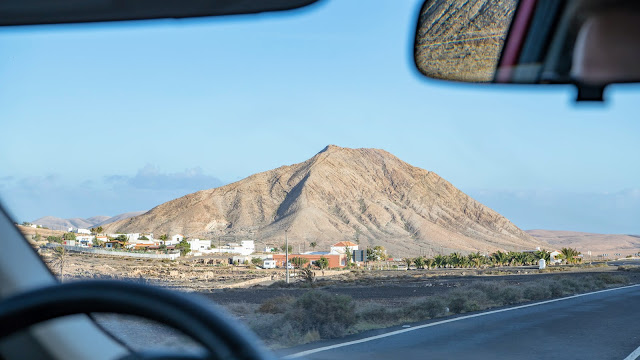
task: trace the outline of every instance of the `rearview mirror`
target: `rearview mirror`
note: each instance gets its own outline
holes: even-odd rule
[[[578,100],[603,100],[604,87],[613,83],[640,81],[640,12],[640,2],[631,0],[426,0],[421,9],[414,44],[414,60],[420,72],[431,78],[455,81],[483,83],[558,84],[575,84],[578,88]]]

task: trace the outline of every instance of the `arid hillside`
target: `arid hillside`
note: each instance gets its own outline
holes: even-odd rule
[[[609,257],[615,257],[614,254],[619,253],[621,256],[632,255],[640,252],[640,235],[610,234],[602,234],[567,231],[541,230],[528,230],[527,233],[541,241],[545,242],[556,248],[568,247],[575,248],[585,254],[591,250],[593,257],[603,254],[609,254]]]
[[[319,249],[327,249],[330,244],[343,240],[359,241],[362,246],[384,245],[395,256],[427,254],[445,251],[493,251],[497,249],[518,250],[536,248],[540,243],[496,212],[484,206],[459,190],[435,173],[409,165],[386,151],[377,149],[350,149],[330,145],[307,161],[256,174],[237,182],[217,188],[193,193],[158,206],[142,215],[110,224],[105,227],[108,232],[148,232],[173,234],[181,233],[186,236],[215,239],[229,234],[237,239],[252,238],[261,243],[280,245],[284,242],[284,230],[288,229],[289,238],[294,247],[316,241]]]

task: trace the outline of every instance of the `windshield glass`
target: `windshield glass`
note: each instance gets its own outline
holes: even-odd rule
[[[447,316],[592,291],[636,282],[636,272],[618,272],[603,261],[634,258],[640,250],[640,168],[634,164],[640,149],[636,84],[609,88],[607,105],[575,105],[573,87],[479,86],[424,79],[411,61],[421,1],[327,2],[283,14],[87,25],[10,28],[0,30],[0,199],[28,239],[63,282],[84,279],[121,279],[203,294],[252,329],[271,348],[301,350],[300,346],[379,329],[428,321]],[[113,317],[103,321],[114,329],[123,328]],[[566,272],[574,274],[575,287],[566,286]]]

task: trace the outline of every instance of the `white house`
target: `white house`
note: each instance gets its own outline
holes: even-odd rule
[[[80,234],[91,234],[91,231],[88,229],[79,228],[74,231],[74,232]]]
[[[202,250],[209,250],[211,246],[211,240],[201,240],[196,238],[196,239],[187,240],[187,241],[190,246],[191,252],[199,252]]]
[[[346,248],[348,247],[351,251],[358,250],[359,250],[359,248],[358,244],[348,241],[342,241],[331,246],[330,249],[330,254],[345,254]]]
[[[87,247],[91,245],[92,245],[93,241],[95,238],[95,236],[93,235],[86,235],[82,234],[84,235],[76,235],[76,239],[77,243],[78,246]]]
[[[550,263],[553,264],[558,264],[562,262],[562,259],[557,259],[556,257],[559,255],[561,255],[561,252],[555,250],[551,252],[550,253]]]
[[[251,253],[255,252],[255,244],[253,240],[243,240],[245,241],[241,241],[241,249],[238,250],[242,253],[247,253],[247,255],[251,254]]]
[[[183,239],[184,241],[184,236],[181,234],[176,234],[171,237],[171,239],[164,240],[164,244],[168,246],[176,245],[182,241]]]
[[[207,254],[216,253],[223,253],[238,254],[246,256],[252,254],[255,250],[255,244],[253,240],[246,240],[239,243],[229,243],[225,245],[220,247],[207,250],[200,251]]]
[[[276,260],[270,259],[265,259],[263,262],[263,266],[261,266],[265,269],[275,269],[276,267]]]
[[[140,235],[141,237],[140,233],[128,233],[124,234],[118,233],[112,233],[107,235],[112,238],[117,238],[122,235],[124,235],[126,238],[128,243],[137,243],[139,239]]]

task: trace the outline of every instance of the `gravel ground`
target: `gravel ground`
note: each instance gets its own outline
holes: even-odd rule
[[[320,281],[315,289],[321,289],[333,294],[348,295],[360,302],[374,302],[391,306],[407,303],[419,297],[425,297],[465,286],[477,282],[502,282],[510,284],[517,284],[535,281],[553,277],[582,277],[607,272],[614,274],[623,274],[612,267],[582,269],[570,272],[538,273],[529,269],[511,270],[515,275],[460,275],[471,271],[421,271],[368,273],[364,276],[345,276],[341,279]],[[97,321],[108,331],[136,350],[159,350],[166,349],[193,354],[201,353],[203,349],[181,333],[155,322],[136,317],[106,314],[104,315],[95,315]],[[244,289],[217,290],[198,294],[226,308],[240,320],[244,317],[242,312],[252,312],[260,304],[268,299],[280,296],[299,296],[312,289],[297,284],[296,287],[284,288],[261,286]],[[634,283],[640,283],[640,272],[623,272]]]
[[[522,268],[510,271],[516,273],[512,275],[460,275],[464,273],[476,273],[476,271],[459,269],[443,271],[436,270],[399,272],[393,271],[374,272],[361,277],[344,278],[333,280],[319,280],[315,289],[320,289],[334,294],[347,295],[358,301],[381,302],[387,304],[403,304],[419,297],[425,297],[477,282],[504,282],[510,284],[515,284],[541,280],[546,278],[559,276],[580,277],[606,272],[616,273],[616,267],[603,267],[583,269],[569,272],[537,273],[537,269],[529,268]],[[281,296],[290,296],[297,297],[312,289],[296,283],[296,287],[286,288],[259,286],[243,289],[229,289],[217,290],[201,294],[221,305],[226,305],[242,303],[253,304],[260,304],[268,299]],[[640,282],[640,273],[626,273],[633,277],[633,282]]]

